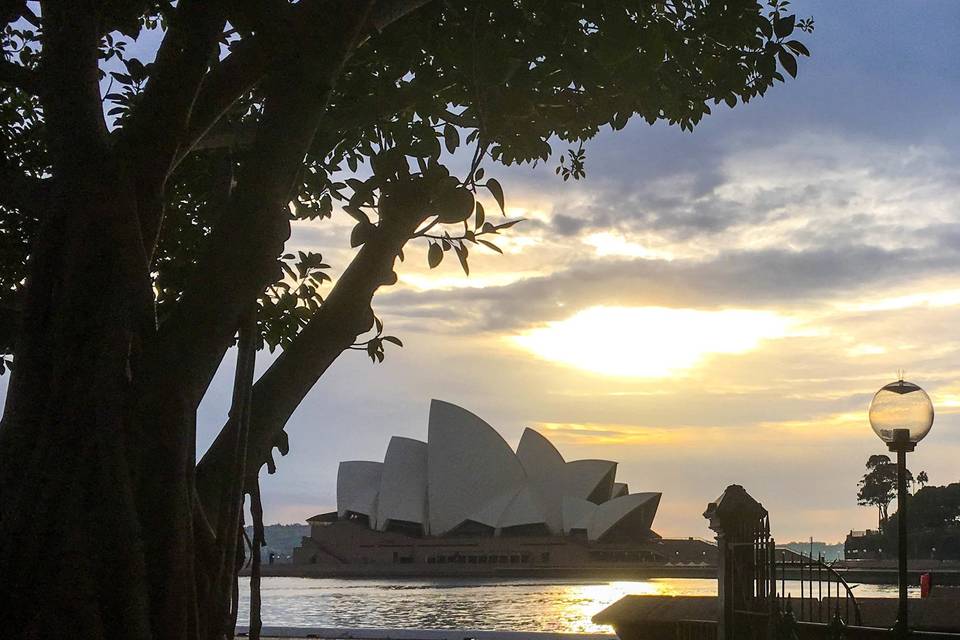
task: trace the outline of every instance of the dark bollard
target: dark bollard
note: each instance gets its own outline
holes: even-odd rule
[[[743,619],[739,630],[735,612],[762,609],[769,611],[768,594],[756,594],[755,585],[765,588],[765,582],[770,576],[760,576],[757,551],[758,539],[770,544],[766,509],[754,499],[739,485],[730,485],[716,501],[709,503],[703,515],[709,520],[709,527],[715,532],[718,546],[718,594],[719,602],[718,625],[718,640],[738,640],[749,636],[753,621]],[[761,595],[762,604],[757,600],[756,595]]]

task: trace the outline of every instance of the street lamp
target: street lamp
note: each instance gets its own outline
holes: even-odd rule
[[[899,600],[897,621],[895,627],[898,637],[905,638],[908,632],[907,573],[907,512],[906,453],[914,450],[916,444],[926,436],[933,424],[934,410],[929,397],[919,386],[901,379],[884,386],[875,395],[869,407],[869,421],[874,431],[887,445],[889,450],[897,453],[898,543]]]

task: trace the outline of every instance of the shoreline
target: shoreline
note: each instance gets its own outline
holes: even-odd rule
[[[335,578],[402,579],[459,578],[542,579],[547,578],[597,580],[640,580],[660,578],[690,578],[713,579],[717,578],[717,567],[703,566],[628,566],[624,567],[596,566],[562,567],[515,567],[466,568],[461,565],[433,565],[412,567],[408,565],[346,565],[342,566],[283,564],[261,566],[261,576],[266,577]],[[897,583],[898,575],[896,569],[881,567],[836,567],[837,572],[849,583],[859,583],[885,585]],[[935,586],[960,587],[960,568],[916,568],[908,572],[911,584],[919,584],[921,574],[930,573]],[[787,571],[785,578],[789,580],[799,579],[799,572]],[[249,570],[243,570],[241,576],[249,576]]]
[[[603,566],[569,567],[496,567],[484,568],[474,567],[466,568],[461,565],[427,565],[423,566],[399,565],[349,565],[333,566],[285,564],[261,565],[261,577],[343,578],[553,578],[607,580],[622,580],[664,578],[716,578],[716,567],[690,566],[608,567]],[[239,575],[248,576],[250,571],[246,569]]]

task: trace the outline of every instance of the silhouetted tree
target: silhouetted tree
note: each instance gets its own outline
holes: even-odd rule
[[[557,169],[564,179],[583,177],[583,144],[606,125],[621,130],[633,116],[692,129],[714,104],[746,102],[798,70],[796,56],[808,53],[792,32],[813,27],[785,12],[786,1],[710,0],[559,2],[536,0],[443,3],[424,0],[178,0],[37,2],[2,0],[3,54],[0,64],[0,265],[1,346],[13,368],[0,433],[0,627],[6,637],[159,638],[223,638],[233,631],[243,501],[250,494],[253,513],[259,512],[258,470],[273,467],[272,448],[286,452],[285,421],[341,352],[357,347],[379,362],[389,337],[370,307],[375,291],[396,282],[395,262],[411,239],[427,243],[431,267],[452,252],[467,272],[470,248],[498,250],[489,238],[515,224],[486,214],[504,208],[504,189],[486,173],[492,165],[548,161],[555,143],[573,147]],[[349,242],[357,254],[324,296],[328,265],[319,254],[284,252],[292,220],[327,219],[337,207],[356,220]],[[198,466],[195,453],[197,407],[239,329],[241,344],[233,411],[219,436]],[[253,348],[283,349],[251,391]],[[473,155],[465,175],[453,176],[443,163],[461,146]],[[131,56],[132,43],[160,42],[153,60]]]
[[[920,485],[921,489],[929,483],[929,479],[927,473],[924,471],[920,471],[916,478],[916,482]]]
[[[925,486],[909,497],[910,505],[908,553],[910,558],[952,560],[960,559],[960,482],[944,486]],[[897,546],[897,528],[898,510],[889,516],[883,531],[864,536],[848,536],[845,547],[860,554],[875,554],[879,557],[895,558]]]
[[[951,528],[955,530],[960,527],[960,483],[954,483],[943,486],[929,486],[918,491],[911,499],[909,517],[909,522],[912,528],[925,529],[940,529]]]
[[[888,512],[889,504],[896,498],[897,490],[897,467],[887,455],[879,454],[870,456],[866,464],[867,472],[859,482],[859,488],[857,496],[858,504],[866,506],[876,506],[878,510],[878,528],[883,529],[888,521]],[[913,482],[912,474],[907,470],[907,477],[908,484]]]

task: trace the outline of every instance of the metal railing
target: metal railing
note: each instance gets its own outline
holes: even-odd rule
[[[779,576],[779,585],[774,584],[773,592],[779,602],[789,601],[794,614],[799,622],[830,622],[838,615],[849,624],[860,625],[862,621],[860,609],[852,589],[843,577],[824,561],[823,557],[813,558],[789,549],[774,549],[774,580]],[[793,593],[799,581],[799,594]]]
[[[860,608],[852,589],[843,577],[819,555],[817,559],[789,549],[778,549],[770,531],[769,515],[764,515],[745,538],[752,541],[728,545],[727,566],[741,573],[734,576],[733,584],[738,593],[727,594],[735,599],[734,613],[740,620],[740,626],[756,628],[762,618],[768,618],[775,613],[781,615],[788,612],[798,622],[832,623],[838,616],[845,624],[858,625],[862,623]]]

